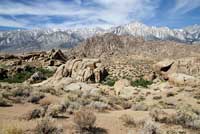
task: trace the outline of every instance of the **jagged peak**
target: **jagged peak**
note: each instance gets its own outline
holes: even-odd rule
[[[125,25],[125,26],[138,27],[146,27],[148,26],[143,23],[138,21],[134,21],[132,22]]]

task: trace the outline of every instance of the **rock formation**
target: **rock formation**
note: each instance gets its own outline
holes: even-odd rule
[[[166,60],[159,62],[154,65],[154,71],[158,74],[165,80],[170,80],[168,81],[174,84],[178,84],[185,85],[183,84],[190,85],[194,85],[198,84],[198,77],[200,74],[200,58],[196,57],[190,57],[188,58],[183,58],[175,60]]]
[[[89,81],[94,82],[99,82],[104,79],[107,73],[104,67],[102,67],[102,65],[99,59],[73,59],[68,61],[63,65],[59,67],[53,77],[54,78],[58,80],[64,77],[70,77],[78,81],[85,82]]]
[[[105,68],[106,67],[103,67],[100,60],[98,59],[73,59],[69,60],[64,64],[60,66],[52,77],[42,83],[39,84],[41,85],[46,84],[61,88],[74,82],[74,81],[85,82],[101,82],[108,74]]]
[[[60,49],[56,50],[52,49],[49,56],[50,58],[51,59],[56,60],[60,60],[66,62],[67,59]]]
[[[95,36],[91,38],[89,38],[73,49],[72,52],[75,56],[84,57],[93,57],[95,58],[120,55],[130,55],[132,54],[140,56],[155,58],[159,59],[168,58],[178,58],[194,56],[199,55],[200,49],[199,45],[192,45],[192,46],[184,44],[168,41],[146,41],[142,38],[128,35],[117,35],[109,33],[99,36]]]
[[[35,72],[27,81],[28,83],[32,84],[45,80],[46,78],[43,73],[39,72]]]

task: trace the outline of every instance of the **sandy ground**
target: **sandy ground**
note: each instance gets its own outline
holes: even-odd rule
[[[96,124],[97,127],[102,128],[109,134],[123,134],[130,133],[128,132],[131,130],[124,126],[120,118],[123,114],[134,115],[132,116],[140,120],[141,119],[149,118],[148,117],[148,112],[137,112],[129,110],[122,110],[120,111],[115,111],[103,113],[95,113],[96,117],[97,117]],[[37,120],[27,121],[18,119],[22,116],[22,115],[35,108],[39,106],[37,105],[30,104],[26,103],[28,104],[15,104],[14,106],[10,107],[0,107],[0,124],[3,125],[7,125],[11,123],[17,125],[21,126],[22,128],[29,129],[33,129],[37,123]],[[57,124],[62,124],[63,129],[64,127],[65,132],[67,132],[65,129],[69,128],[73,123],[72,122],[73,117],[71,116],[68,117],[70,118],[60,119],[56,120]]]

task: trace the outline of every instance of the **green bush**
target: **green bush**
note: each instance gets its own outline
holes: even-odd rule
[[[7,68],[7,65],[3,64],[0,63],[0,68]]]
[[[114,79],[107,77],[103,82],[102,80],[102,84],[107,85],[113,87],[111,86],[115,86],[114,85],[117,80],[118,79]]]
[[[8,76],[8,78],[2,79],[1,78],[0,82],[17,83],[22,83],[30,78],[34,73],[39,71],[44,74],[44,76],[48,78],[52,76],[54,72],[51,71],[47,69],[41,68],[32,68],[30,69],[29,69],[25,71],[23,71],[19,73],[17,73],[11,76]]]
[[[134,81],[131,81],[131,85],[134,87],[141,87],[148,88],[148,85],[150,85],[154,82],[145,80],[142,78],[139,79]]]
[[[36,71],[34,72],[38,71],[44,74],[44,76],[49,78],[49,77],[53,76],[54,72],[48,69],[47,69],[40,67],[41,68],[36,68]]]
[[[9,77],[2,80],[0,80],[0,82],[16,83],[21,83],[28,79],[29,78],[30,78],[33,73],[31,72],[24,71],[24,72],[14,74],[13,76],[9,76]]]

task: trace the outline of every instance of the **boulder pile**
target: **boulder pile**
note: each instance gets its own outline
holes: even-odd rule
[[[63,78],[64,77],[70,77],[78,81],[85,82],[99,82],[104,79],[107,74],[106,68],[102,67],[101,61],[98,59],[71,59],[66,62],[66,64],[61,65],[57,70],[53,77],[54,79],[58,80]]]
[[[51,84],[55,87],[59,86],[60,89],[60,85],[66,86],[67,85],[74,82],[74,81],[83,82],[88,82],[97,83],[102,81],[108,74],[108,73],[103,65],[99,59],[70,59],[64,64],[60,66],[52,77],[40,84]]]
[[[200,58],[196,57],[191,57],[182,59],[174,60],[164,60],[159,62],[154,65],[154,71],[158,74],[161,79],[167,80],[172,83],[174,84],[183,85],[195,85],[199,83],[199,79],[198,78],[200,75]]]

